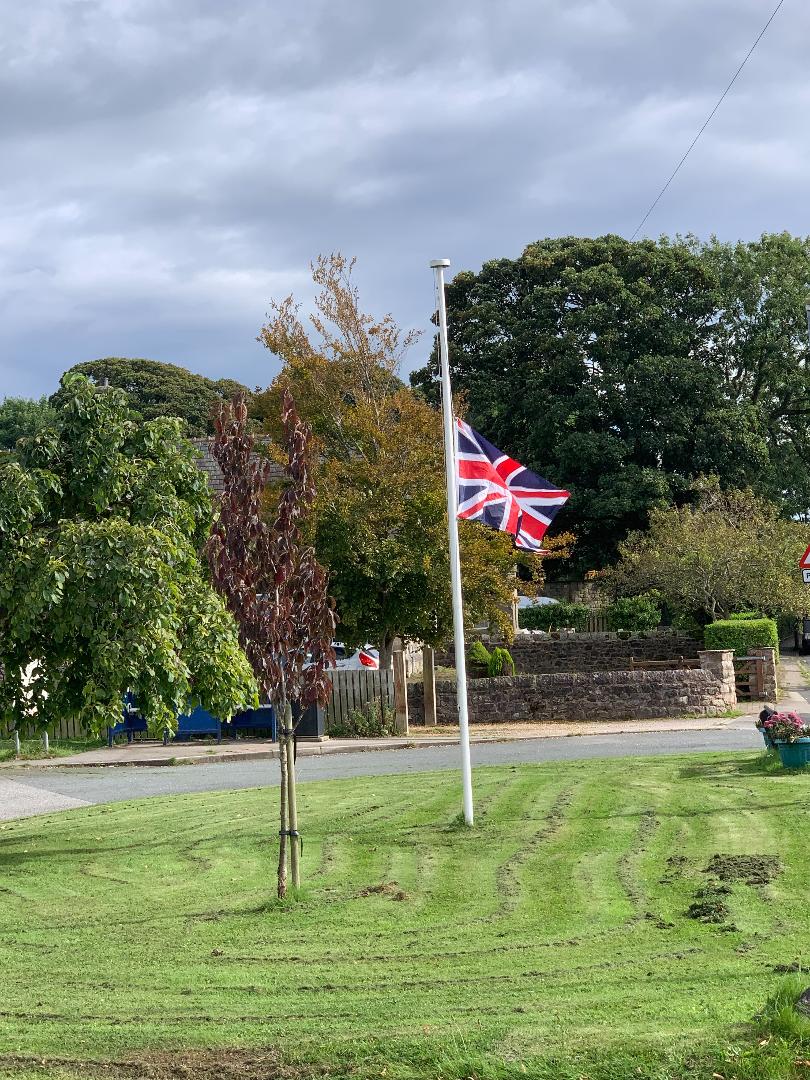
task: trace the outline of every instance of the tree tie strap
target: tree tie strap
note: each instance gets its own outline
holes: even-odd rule
[[[303,855],[304,844],[302,834],[297,830],[285,829],[287,830],[279,830],[279,836],[281,837],[286,836],[292,839],[297,839],[300,841],[301,853]]]

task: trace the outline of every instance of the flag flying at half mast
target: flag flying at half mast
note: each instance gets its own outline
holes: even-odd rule
[[[568,492],[557,488],[541,477],[528,470],[494,446],[460,419],[456,419],[457,445],[458,517],[478,521],[496,530],[507,532],[513,536],[517,547],[533,551],[541,550],[543,536],[555,516],[570,496]]]

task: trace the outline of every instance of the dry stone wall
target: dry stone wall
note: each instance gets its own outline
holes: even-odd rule
[[[614,633],[574,634],[557,639],[547,636],[519,635],[508,648],[515,662],[517,674],[547,674],[558,672],[616,671],[630,668],[631,658],[641,661],[676,660],[680,658],[695,658],[702,647],[702,642],[667,630],[622,637]],[[436,663],[445,666],[455,666],[452,648],[436,654]]]
[[[468,680],[468,718],[472,724],[544,721],[590,721],[682,716],[686,714],[701,716],[719,715],[737,704],[732,653],[724,650],[705,650],[700,653],[701,668],[673,670],[639,670],[568,672]],[[438,724],[455,724],[457,720],[456,685],[453,681],[436,683],[437,720]],[[409,711],[412,723],[424,723],[422,685],[412,683],[409,687]]]

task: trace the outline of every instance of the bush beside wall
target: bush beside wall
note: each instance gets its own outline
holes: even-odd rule
[[[591,609],[586,605],[562,601],[557,603],[541,605],[520,609],[518,613],[519,627],[523,629],[548,631],[553,628],[572,628],[578,631],[584,631]]]
[[[774,647],[778,653],[779,643],[777,627],[775,620],[767,618],[749,619],[732,618],[711,623],[704,628],[704,641],[707,649],[732,649],[736,656],[746,656],[753,647]]]
[[[636,596],[619,598],[606,607],[605,612],[607,619],[608,629],[612,631],[624,630],[641,632],[653,630],[660,625],[662,612],[660,606],[653,597],[646,594]]]

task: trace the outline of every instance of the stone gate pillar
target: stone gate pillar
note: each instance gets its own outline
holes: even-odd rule
[[[729,709],[737,707],[737,698],[733,655],[733,650],[703,650],[698,652],[701,668],[709,674],[720,683],[720,693]]]

